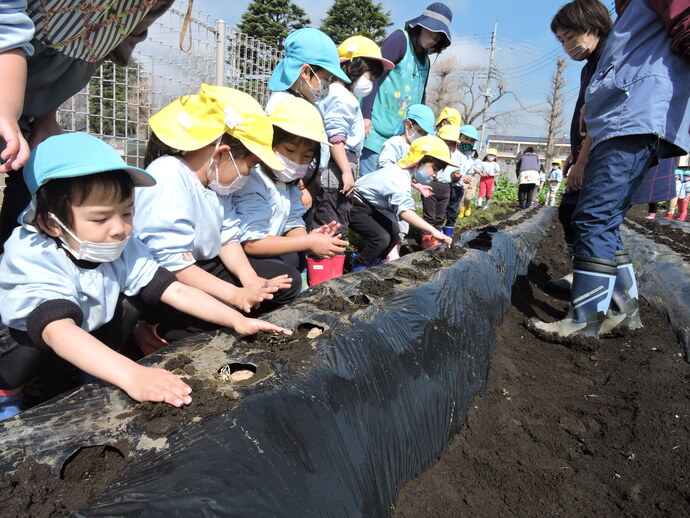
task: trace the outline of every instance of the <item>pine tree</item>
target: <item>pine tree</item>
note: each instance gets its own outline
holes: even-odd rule
[[[303,9],[290,0],[252,0],[243,14],[239,26],[242,32],[278,49],[282,48],[284,40],[290,32],[310,25],[311,21]]]
[[[386,28],[392,25],[390,17],[390,11],[384,11],[381,3],[376,3],[372,0],[335,0],[333,5],[327,10],[327,15],[320,28],[325,33],[331,37],[335,43],[339,44],[347,38],[354,35],[360,35],[368,37],[380,44],[385,38],[387,32]]]

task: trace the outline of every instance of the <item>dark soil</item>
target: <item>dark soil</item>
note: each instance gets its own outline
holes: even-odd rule
[[[640,312],[645,326],[636,336],[602,340],[597,352],[584,352],[538,340],[522,325],[527,316],[553,320],[563,317],[569,303],[544,291],[546,280],[566,274],[570,268],[560,225],[553,225],[530,266],[528,275],[517,280],[512,293],[513,304],[497,332],[497,350],[492,360],[486,393],[474,400],[467,423],[445,449],[436,464],[400,489],[391,514],[395,517],[525,517],[548,516],[583,517],[613,517],[690,516],[690,365],[684,361],[680,346],[665,319],[643,301]]]
[[[675,225],[671,226],[669,221],[659,214],[655,220],[648,220],[643,217],[648,213],[645,205],[638,205],[633,207],[627,215],[627,219],[645,228],[634,227],[636,231],[657,242],[667,246],[679,254],[683,255],[686,260],[690,260],[690,234]],[[690,228],[690,221],[681,223],[685,228]]]
[[[392,295],[395,291],[398,284],[401,284],[402,281],[392,278],[382,279],[384,280],[372,279],[366,279],[361,282],[358,287],[359,291],[367,295],[370,295],[378,297],[383,297]]]

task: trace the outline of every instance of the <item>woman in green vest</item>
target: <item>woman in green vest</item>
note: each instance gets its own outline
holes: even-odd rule
[[[444,3],[431,3],[421,15],[405,23],[405,29],[396,30],[386,38],[381,46],[382,56],[396,64],[396,68],[375,79],[372,91],[362,102],[362,109],[367,136],[360,162],[361,175],[378,169],[378,157],[383,143],[389,138],[400,133],[399,128],[406,117],[408,107],[415,104],[423,104],[430,65],[429,55],[440,52],[451,44],[450,27],[452,19],[452,11]]]

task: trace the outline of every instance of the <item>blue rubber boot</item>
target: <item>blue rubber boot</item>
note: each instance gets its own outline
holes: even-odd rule
[[[381,264],[382,260],[381,258],[377,258],[369,264],[362,264],[360,263],[357,255],[353,253],[352,256],[352,272],[360,271],[368,268],[374,266]]]
[[[574,262],[573,281],[570,310],[564,319],[556,322],[550,323],[543,322],[535,318],[530,319],[527,323],[527,327],[537,336],[546,341],[560,343],[572,343],[575,337],[592,337],[597,338],[610,306],[617,274],[616,261],[588,257],[576,256]]]
[[[4,420],[14,416],[22,411],[22,405],[24,398],[23,392],[20,390],[16,391],[0,391],[0,420]]]
[[[630,330],[638,329],[643,327],[639,313],[639,295],[633,265],[627,250],[619,250],[615,255],[617,266],[617,273],[612,296],[611,305],[599,334],[614,333],[623,333]]]
[[[454,227],[452,226],[449,227],[442,227],[442,230],[443,234],[449,237],[453,237]]]

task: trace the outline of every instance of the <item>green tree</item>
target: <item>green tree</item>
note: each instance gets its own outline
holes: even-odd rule
[[[335,43],[339,44],[347,38],[354,35],[360,35],[368,37],[380,44],[385,38],[387,33],[386,28],[392,25],[390,17],[390,11],[384,11],[381,3],[376,3],[372,0],[335,0],[333,4],[329,9],[320,29],[332,38]]]
[[[290,32],[308,26],[311,22],[305,11],[293,2],[289,0],[252,0],[243,14],[239,26],[241,31],[273,47],[280,49],[285,39]]]

